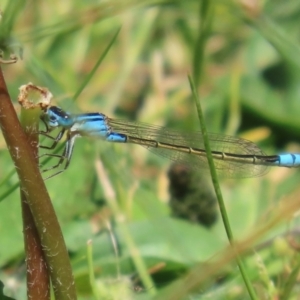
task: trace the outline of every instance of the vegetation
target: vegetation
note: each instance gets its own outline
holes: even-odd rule
[[[222,216],[212,211],[216,206],[209,172],[187,173],[190,194],[184,196],[191,202],[206,196],[210,199],[199,208],[208,207],[210,219],[198,224],[182,219],[183,214],[171,210],[168,200],[179,195],[169,183],[174,167],[169,172],[170,162],[136,145],[123,145],[88,139],[77,139],[71,163],[67,171],[44,182],[54,207],[53,213],[45,191],[28,159],[16,163],[17,149],[25,147],[26,141],[19,140],[19,146],[12,146],[0,134],[0,299],[25,299],[27,288],[22,215],[32,217],[42,249],[54,288],[55,299],[70,299],[67,291],[72,284],[72,277],[68,271],[68,263],[61,254],[65,251],[63,237],[68,251],[78,299],[298,299],[300,263],[298,237],[299,169],[273,168],[265,176],[253,178],[220,179],[225,206],[232,233],[226,235]],[[189,132],[201,129],[194,100],[198,97],[202,107],[206,129],[211,132],[242,137],[257,143],[265,153],[300,152],[299,92],[300,72],[299,22],[300,4],[297,0],[235,1],[196,1],[111,0],[107,1],[54,1],[50,2],[1,1],[0,47],[5,61],[14,52],[19,59],[16,64],[1,65],[4,78],[16,111],[20,116],[21,108],[17,101],[20,86],[29,83],[46,88],[54,95],[52,103],[70,112],[101,112],[111,117],[149,123]],[[0,122],[3,129],[6,116],[2,108],[3,86],[0,79]],[[59,289],[61,279],[53,269],[61,267],[65,272],[63,276],[65,291]],[[8,116],[13,125],[7,134],[17,135],[17,121]],[[27,187],[24,178],[32,174],[32,186]],[[35,200],[26,195],[27,188],[34,190]],[[196,89],[192,91],[188,76],[192,76]],[[23,188],[20,203],[19,177]],[[13,163],[8,150],[15,151]],[[23,127],[29,124],[22,120]],[[29,209],[23,206],[28,201]],[[55,163],[54,157],[48,164]]]

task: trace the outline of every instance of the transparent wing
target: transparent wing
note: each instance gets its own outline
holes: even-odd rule
[[[173,145],[189,147],[199,149],[205,149],[202,134],[201,132],[182,132],[144,123],[132,122],[121,120],[108,119],[108,123],[111,127],[112,131],[128,135],[136,138],[140,138],[152,140]],[[221,152],[242,155],[264,156],[265,155],[257,145],[250,141],[241,138],[230,136],[209,133],[208,136],[210,142],[211,150]],[[267,170],[267,166],[263,165],[244,163],[237,161],[233,161],[214,159],[215,166],[219,174],[226,177],[253,177],[263,175]],[[174,150],[145,146],[149,151],[177,162],[185,163],[199,170],[208,171],[208,163],[206,157],[199,156]]]

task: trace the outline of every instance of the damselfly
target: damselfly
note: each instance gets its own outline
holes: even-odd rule
[[[108,117],[101,113],[70,114],[55,106],[51,106],[46,109],[42,117],[42,119],[46,126],[46,131],[40,133],[54,140],[50,147],[44,146],[40,148],[54,149],[66,132],[66,142],[62,155],[48,154],[44,154],[44,156],[55,156],[59,158],[59,162],[55,165],[42,171],[48,171],[63,165],[62,169],[49,177],[53,177],[67,169],[70,163],[76,138],[85,136],[90,137],[99,138],[110,142],[138,144],[148,149],[158,155],[166,157],[174,161],[188,164],[195,168],[203,170],[208,170],[208,164],[204,144],[203,137],[201,132],[191,132],[187,133],[148,124],[114,119]],[[264,154],[260,148],[252,142],[241,138],[217,134],[209,134],[208,136],[216,169],[221,175],[228,177],[252,177],[264,174],[267,170],[268,166],[291,167],[300,167],[300,154],[295,154],[289,153],[269,156]],[[61,129],[56,137],[51,137],[50,132],[57,128]]]

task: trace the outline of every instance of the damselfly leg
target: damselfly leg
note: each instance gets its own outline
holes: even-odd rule
[[[51,133],[52,129],[48,127],[46,122],[42,118],[42,120],[46,127],[46,131],[40,131],[39,134],[54,142],[50,145],[39,145],[39,148],[51,150],[56,149],[58,153],[64,147],[62,154],[52,153],[44,153],[39,155],[39,159],[46,158],[40,165],[42,174],[44,173],[58,168],[63,165],[63,167],[58,171],[45,178],[45,180],[53,177],[65,171],[69,165],[71,157],[74,144],[74,140],[76,136],[71,136],[70,132],[68,132],[67,137],[67,141],[61,147],[57,147],[58,144],[62,139],[66,130],[63,127],[56,136],[52,136]],[[57,163],[49,167],[43,169],[43,166],[49,162],[51,158],[55,158],[59,159]]]
[[[45,149],[49,149],[50,150],[55,148],[60,140],[61,140],[65,132],[65,128],[62,128],[57,135],[58,136],[54,136],[54,137],[51,135],[50,134],[52,130],[47,124],[44,119],[41,119],[45,125],[46,129],[45,131],[39,131],[39,134],[46,137],[47,138],[53,140],[53,144],[49,146],[43,145],[39,145],[39,148]]]

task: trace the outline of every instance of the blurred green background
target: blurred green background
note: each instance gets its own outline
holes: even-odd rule
[[[45,1],[2,1],[0,9],[12,16],[12,36],[8,48],[23,57],[16,64],[2,66],[6,82],[17,111],[21,110],[17,101],[20,86],[29,83],[48,88],[53,95],[53,103],[70,112],[102,112],[109,116],[159,125],[186,131],[200,130],[187,76],[194,73],[204,113],[207,129],[211,132],[244,137],[255,142],[268,154],[284,152],[299,152],[300,124],[299,118],[300,76],[299,26],[300,4],[298,0],[235,1],[223,0],[211,2],[208,17],[203,15],[203,5],[210,3],[203,1]],[[90,286],[86,250],[89,238],[93,241],[94,270],[100,299],[148,299],[182,276],[197,263],[203,263],[203,268],[209,268],[210,263],[228,244],[221,219],[215,217],[210,227],[171,217],[168,170],[171,163],[136,145],[111,144],[87,139],[77,139],[71,165],[66,172],[46,182],[70,252],[79,299],[97,299]],[[222,188],[235,238],[242,239],[279,212],[284,202],[300,196],[298,185],[300,174],[296,169],[274,168],[265,176],[251,179],[222,179]],[[0,136],[0,197],[5,198],[0,204],[0,280],[4,282],[6,295],[24,300],[26,293],[24,256],[19,191],[8,192],[19,181],[16,174],[6,178],[15,169],[2,136]],[[274,299],[282,292],[289,277],[299,261],[296,245],[299,231],[297,214],[293,219],[286,219],[283,214],[281,224],[271,227],[260,243],[251,245],[257,252],[250,251],[245,260],[250,279],[260,299]],[[189,299],[249,299],[236,265],[230,261],[227,266],[205,282]],[[79,97],[74,102],[73,97],[120,28],[118,36],[99,67]],[[139,263],[148,269],[153,281],[151,289],[142,285]],[[205,180],[199,179],[199,189],[210,190],[209,175]],[[295,279],[291,299],[296,299],[299,286]],[[114,247],[114,238],[118,245]]]

